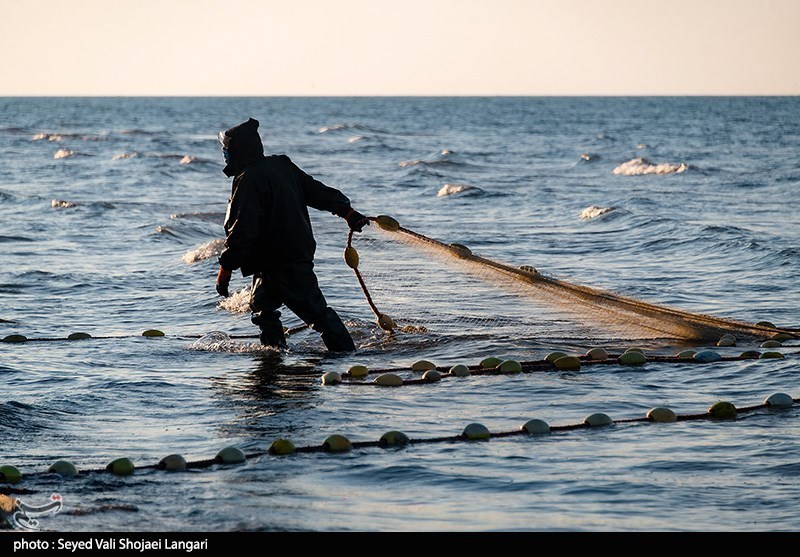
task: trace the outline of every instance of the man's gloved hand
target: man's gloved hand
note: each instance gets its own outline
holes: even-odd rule
[[[352,231],[359,232],[363,231],[363,227],[369,225],[369,220],[367,217],[351,208],[345,217],[346,222],[347,221],[348,225]]]
[[[229,289],[229,285],[231,277],[232,272],[223,268],[221,265],[219,269],[216,280],[216,290],[219,295],[225,297],[230,297]]]

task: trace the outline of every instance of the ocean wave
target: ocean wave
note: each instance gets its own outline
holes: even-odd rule
[[[468,167],[473,165],[465,162],[455,153],[447,149],[443,149],[433,156],[427,159],[416,159],[405,161],[398,163],[399,167],[404,168],[421,166],[424,167]]]
[[[443,197],[468,192],[474,194],[484,193],[484,190],[475,186],[471,186],[466,184],[453,184],[447,183],[438,190],[437,197]]]
[[[368,133],[377,133],[382,134],[389,133],[383,130],[359,124],[338,123],[328,126],[323,126],[318,129],[318,133],[347,132],[355,132],[359,134]]]
[[[57,150],[53,157],[53,158],[57,160],[58,159],[68,158],[76,155],[77,153],[74,151],[67,149],[60,149],[58,150]]]
[[[167,226],[159,226],[161,225],[155,227],[155,233],[160,236],[166,236],[178,238],[182,236],[176,232],[174,228]]]
[[[650,174],[664,174],[681,173],[685,171],[690,167],[684,163],[671,164],[673,163],[663,163],[655,164],[644,158],[634,158],[618,166],[613,170],[613,174],[620,175],[630,176]]]
[[[170,215],[170,219],[189,219],[210,222],[222,222],[224,218],[224,213],[218,212],[186,212],[182,213],[174,213]]]
[[[51,202],[51,207],[56,208],[72,208],[78,206],[79,204],[75,202],[57,199],[53,199]]]
[[[143,156],[166,159],[177,160],[179,161],[188,155],[183,154],[171,153],[150,153]]]
[[[88,203],[57,199],[51,199],[51,207],[58,209],[68,209],[78,207],[89,207],[99,209],[114,209],[115,207],[112,203],[106,202],[90,202]]]
[[[28,418],[27,414],[33,410],[33,407],[13,400],[6,402],[0,402],[0,426],[9,427],[15,427],[25,423]]]
[[[157,132],[150,131],[142,129],[135,128],[131,129],[124,129],[117,132],[122,135],[145,136],[151,136],[156,135]]]
[[[26,128],[17,126],[9,126],[7,127],[0,127],[0,132],[15,135],[26,135],[31,132]]]
[[[218,162],[210,159],[199,157],[192,155],[172,153],[149,153],[147,154],[137,154],[140,156],[164,159],[173,160],[177,160],[180,165],[184,166],[188,165],[214,163]]]
[[[615,209],[614,207],[601,207],[592,205],[586,208],[580,213],[580,219],[593,219],[605,214],[609,213]]]
[[[26,435],[31,435],[46,429],[52,429],[59,421],[60,412],[46,406],[25,404],[14,400],[10,400],[6,402],[0,402],[0,428],[4,428],[13,429],[15,434]]]
[[[357,126],[346,124],[340,123],[328,126],[323,126],[318,129],[318,133],[327,133],[345,130],[350,130],[359,128]]]
[[[61,134],[53,133],[38,133],[31,137],[31,141],[49,140],[47,141],[61,141],[65,137]]]
[[[10,236],[0,235],[0,243],[11,242],[31,242],[36,241],[32,238],[21,236]]]
[[[112,160],[117,160],[124,159],[135,158],[139,156],[139,152],[134,152],[126,153],[128,152],[125,152],[116,154],[112,157]]]
[[[391,151],[396,151],[398,148],[385,142],[380,136],[370,135],[359,135],[355,136],[348,137],[348,144],[356,147],[362,150]]]
[[[182,262],[189,264],[208,259],[221,254],[224,247],[225,239],[214,239],[192,250],[186,252],[182,257]]]
[[[44,140],[57,142],[66,139],[64,138],[78,139],[85,141],[107,141],[108,137],[104,135],[73,133],[53,132],[55,133],[45,132],[35,133],[31,138],[31,141],[44,141]]]

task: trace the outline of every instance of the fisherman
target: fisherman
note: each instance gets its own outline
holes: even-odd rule
[[[359,233],[369,222],[368,218],[351,207],[350,200],[340,191],[326,185],[304,172],[285,155],[265,155],[258,129],[259,121],[250,119],[218,134],[226,165],[222,171],[233,180],[224,225],[226,235],[225,246],[220,256],[216,285],[217,294],[228,298],[232,271],[239,269],[244,277],[252,275],[253,279],[250,301],[251,321],[260,328],[260,340],[263,345],[281,348],[286,348],[285,334],[278,309],[284,305],[320,334],[327,350],[339,352],[356,350],[352,337],[335,310],[328,305],[321,291],[313,268],[316,244],[307,207],[331,213],[345,219],[350,229]]]

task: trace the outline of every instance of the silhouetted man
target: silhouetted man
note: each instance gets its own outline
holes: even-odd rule
[[[218,134],[226,164],[222,172],[233,178],[232,189],[224,224],[226,236],[225,247],[220,256],[216,287],[218,293],[226,298],[232,271],[240,268],[243,276],[254,276],[250,304],[253,323],[259,326],[261,343],[273,347],[286,347],[285,334],[278,310],[283,304],[320,334],[325,345],[330,351],[353,351],[355,347],[352,337],[333,308],[329,307],[320,289],[313,269],[316,244],[307,207],[330,212],[345,219],[352,230],[359,232],[369,223],[368,218],[353,209],[348,198],[340,191],[324,184],[304,172],[285,155],[264,155],[262,142],[258,131],[259,121],[251,119]]]

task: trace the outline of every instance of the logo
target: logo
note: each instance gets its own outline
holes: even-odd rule
[[[55,493],[50,495],[50,501],[43,505],[37,506],[31,505],[19,499],[6,495],[0,494],[0,528],[8,528],[32,531],[39,530],[39,522],[36,518],[47,515],[54,515],[61,511],[63,504],[61,495]]]

